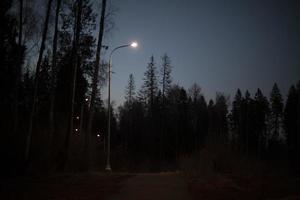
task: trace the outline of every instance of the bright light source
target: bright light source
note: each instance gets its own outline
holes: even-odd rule
[[[85,100],[87,103],[88,99],[88,98],[86,98]]]
[[[78,129],[76,127],[75,131],[78,132]]]
[[[132,42],[130,46],[134,48],[138,47],[138,43],[136,42]]]
[[[97,134],[98,139],[100,136],[100,134]]]
[[[79,117],[79,116],[77,116],[76,118],[78,121]]]

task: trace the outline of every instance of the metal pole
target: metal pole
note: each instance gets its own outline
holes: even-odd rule
[[[111,107],[111,99],[110,101],[111,95],[111,76],[112,60],[112,56],[114,52],[118,49],[126,47],[130,47],[132,45],[130,44],[125,44],[127,45],[122,45],[115,48],[111,51],[109,58],[109,62],[108,79],[108,127],[107,134],[108,132],[107,139],[107,151],[106,166],[105,170],[111,171],[110,159],[111,143]]]

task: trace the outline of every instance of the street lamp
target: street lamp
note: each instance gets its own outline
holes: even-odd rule
[[[110,145],[111,127],[111,108],[110,104],[111,104],[110,100],[111,92],[111,74],[112,60],[112,56],[115,51],[121,48],[130,47],[135,48],[139,45],[138,44],[137,42],[132,42],[132,43],[124,45],[119,46],[113,49],[110,54],[109,56],[109,60],[108,81],[108,131],[107,129],[108,134],[107,143],[107,155],[106,166],[105,170],[111,171],[110,160]]]

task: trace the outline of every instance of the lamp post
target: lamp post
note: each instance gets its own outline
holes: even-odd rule
[[[122,45],[117,47],[112,50],[109,56],[109,60],[108,81],[108,126],[107,133],[108,131],[107,146],[107,155],[106,166],[105,170],[111,171],[110,158],[110,146],[111,128],[111,108],[110,104],[111,104],[110,100],[111,92],[111,74],[112,60],[112,56],[115,51],[121,48],[130,47],[135,48],[139,45],[137,44],[139,43],[133,42],[130,44]]]

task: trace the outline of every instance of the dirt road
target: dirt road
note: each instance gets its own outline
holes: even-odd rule
[[[267,176],[262,178],[256,177],[243,176],[221,175],[204,178],[196,177],[184,177],[177,173],[130,174],[126,173],[124,174],[112,173],[108,174],[95,172],[96,173],[68,174],[57,174],[44,176],[30,177],[21,177],[0,179],[0,199],[11,200],[113,200],[189,200],[194,199],[217,200],[225,200],[229,199],[236,200],[254,200],[258,199],[283,200],[300,200],[300,178],[287,176],[289,177],[277,176],[279,177]]]
[[[188,192],[188,188],[186,183],[180,175],[176,173],[160,173],[156,174],[139,174],[132,177],[128,179],[121,183],[121,190],[107,199],[112,200],[142,200],[140,199],[147,200],[161,200],[159,199],[168,200],[190,200],[191,198]]]

